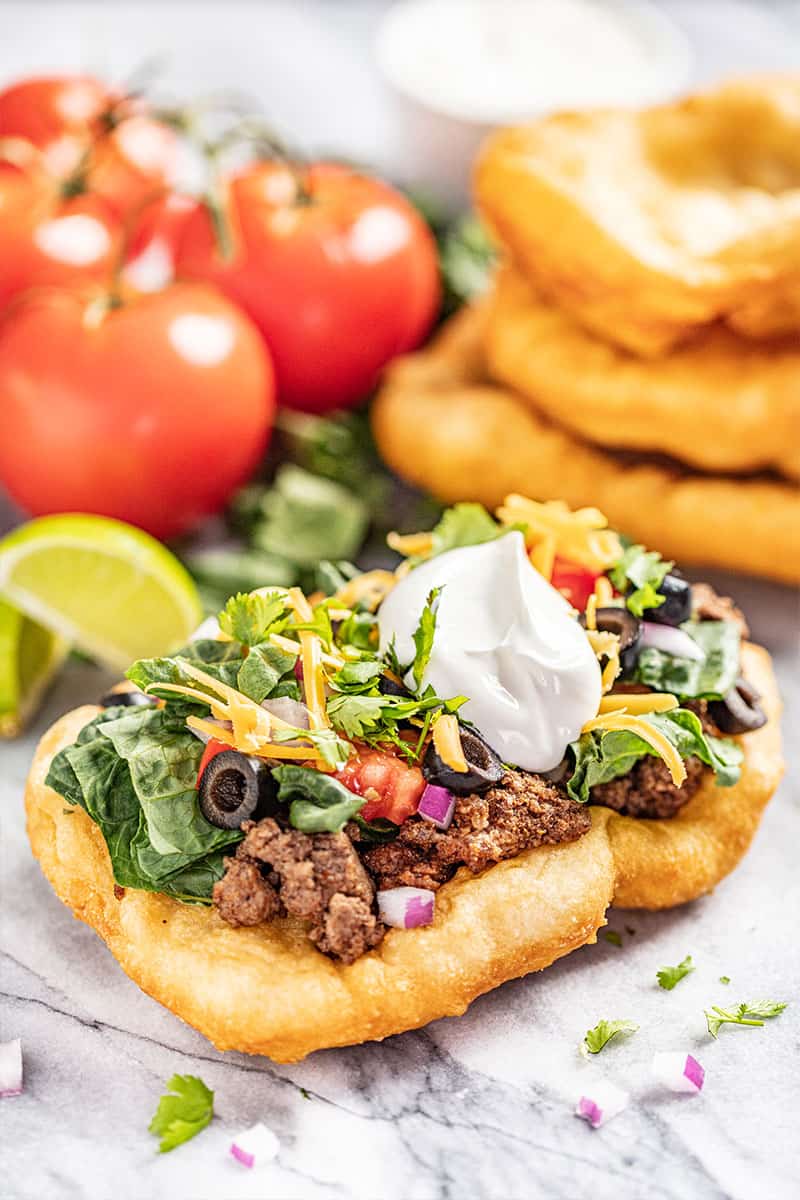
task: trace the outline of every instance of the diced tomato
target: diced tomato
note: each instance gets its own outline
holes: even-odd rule
[[[221,741],[212,738],[207,743],[199,764],[197,779],[198,786],[205,770],[209,764],[219,753],[231,749],[230,745]]]
[[[335,776],[351,791],[369,798],[359,814],[366,820],[385,818],[399,825],[416,811],[425,785],[425,780],[419,768],[409,766],[393,753],[374,750],[367,750],[354,756]]]
[[[553,587],[562,592],[570,604],[579,611],[584,611],[600,574],[592,571],[582,565],[557,556],[554,563],[551,581]]]

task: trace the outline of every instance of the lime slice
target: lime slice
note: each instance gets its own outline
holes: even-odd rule
[[[65,640],[24,615],[4,601],[0,599],[0,737],[15,737],[35,710],[44,691],[68,653],[68,644]]]
[[[0,542],[0,594],[27,617],[111,667],[124,671],[137,658],[167,653],[185,642],[201,621],[203,615],[195,584],[181,563],[160,543],[140,530],[119,521],[93,515],[67,514],[39,518],[23,525]]]

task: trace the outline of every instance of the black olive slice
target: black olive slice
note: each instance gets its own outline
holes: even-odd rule
[[[672,571],[666,574],[657,591],[665,597],[662,603],[656,607],[646,610],[646,618],[654,622],[677,627],[692,617],[692,600],[691,585],[677,572]]]
[[[767,721],[767,716],[758,703],[760,696],[756,688],[743,678],[739,678],[733,688],[722,700],[708,702],[708,714],[722,732],[730,734],[742,734],[762,727]]]
[[[381,675],[378,681],[378,690],[382,695],[407,698],[410,698],[411,694],[404,684],[387,675]]]
[[[635,667],[640,647],[642,622],[626,608],[619,606],[598,607],[595,616],[597,630],[616,634],[620,640],[620,666],[622,675],[629,675]],[[579,623],[586,629],[586,617],[584,613],[579,616]]]
[[[456,794],[465,795],[483,791],[501,781],[504,771],[500,758],[476,731],[460,726],[459,731],[463,753],[469,768],[467,772],[457,772],[442,760],[433,742],[429,743],[422,764],[423,775],[429,783],[446,788]]]
[[[247,756],[234,749],[218,753],[209,763],[202,775],[199,787],[199,802],[202,813],[210,823],[220,828],[231,829],[239,828],[245,820],[259,818],[274,810],[277,789],[268,766],[258,758]]]
[[[103,695],[99,701],[99,706],[103,708],[118,706],[155,706],[156,698],[146,694],[137,689],[112,690]]]

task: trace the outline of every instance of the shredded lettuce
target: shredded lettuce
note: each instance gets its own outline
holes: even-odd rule
[[[657,691],[668,692],[682,699],[702,697],[712,699],[722,698],[733,688],[739,672],[740,654],[740,633],[733,621],[686,621],[680,628],[691,637],[703,652],[704,658],[698,661],[672,656],[652,647],[647,647],[640,652],[636,666],[635,680]]]

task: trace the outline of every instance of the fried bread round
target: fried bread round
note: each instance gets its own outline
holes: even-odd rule
[[[394,362],[372,409],[373,430],[382,456],[401,477],[430,491],[445,503],[474,499],[493,509],[513,491],[541,500],[564,499],[572,508],[595,504],[605,512],[612,526],[680,562],[722,567],[791,583],[800,582],[800,489],[773,478],[716,476],[689,472],[665,461],[638,461],[596,447],[539,414],[530,402],[489,380],[484,360],[485,307],[461,310],[425,350]]]
[[[475,174],[477,197],[484,216],[528,276],[547,295],[604,338],[640,354],[661,354],[701,325],[724,318],[745,333],[765,334],[798,327],[796,298],[800,271],[800,76],[775,76],[738,79],[705,93],[642,111],[610,110],[559,113],[491,136],[479,157]]]
[[[756,342],[738,336],[720,322],[699,332],[693,340],[660,359],[640,359],[592,335],[564,311],[546,303],[520,273],[508,267],[499,273],[489,302],[484,346],[489,373],[551,418],[600,446],[645,450],[669,455],[698,469],[713,472],[775,470],[795,480],[800,479],[800,336]]]

